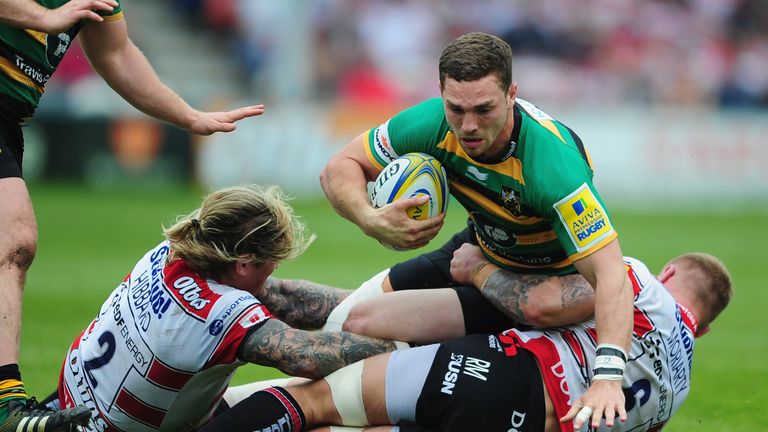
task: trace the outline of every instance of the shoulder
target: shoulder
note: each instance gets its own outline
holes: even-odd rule
[[[390,119],[386,124],[389,135],[396,138],[408,138],[427,139],[430,137],[437,137],[442,139],[448,131],[448,127],[443,108],[442,99],[438,98],[432,98],[404,110],[399,113]]]

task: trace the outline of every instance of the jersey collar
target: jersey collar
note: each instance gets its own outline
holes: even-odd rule
[[[691,329],[694,335],[697,335],[698,331],[698,324],[697,319],[695,316],[687,307],[680,303],[677,303],[678,308],[680,309],[683,322]]]

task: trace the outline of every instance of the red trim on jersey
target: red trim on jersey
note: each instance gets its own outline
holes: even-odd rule
[[[689,328],[693,333],[694,336],[696,336],[698,331],[698,324],[697,319],[695,316],[687,307],[680,303],[677,303],[678,308],[680,309],[681,315],[683,321]]]
[[[154,407],[142,401],[123,388],[119,393],[116,399],[115,406],[127,415],[137,421],[159,429],[165,416],[167,411]]]
[[[562,333],[563,340],[566,342],[573,352],[575,357],[579,363],[579,365],[582,369],[585,365],[585,356],[583,351],[581,345],[578,340],[575,336],[573,330],[567,330]]]
[[[155,357],[150,366],[147,375],[147,380],[167,389],[178,391],[181,390],[188,381],[196,375],[193,373],[181,371],[170,367]]]
[[[218,294],[211,290],[206,280],[202,278],[196,273],[180,258],[164,266],[163,273],[163,281],[169,293],[175,300],[186,312],[203,320],[207,319],[215,303],[222,295]]]
[[[645,312],[634,306],[634,317],[633,334],[639,338],[644,338],[656,328],[647,316]],[[634,296],[637,301],[637,297],[642,289],[642,286],[638,280],[636,275],[630,265],[626,266],[629,279],[633,287]]]
[[[642,289],[642,287],[637,278],[632,267],[628,264],[625,265],[629,279],[632,284],[633,288],[633,292],[636,297]]]
[[[210,359],[203,368],[204,369],[220,364],[230,364],[237,361],[237,352],[244,338],[251,328],[273,317],[273,316],[263,304],[255,304],[247,309],[236,318],[228,330],[226,335],[221,339]]]
[[[529,351],[533,354],[537,361],[543,381],[554,407],[555,413],[558,419],[564,416],[571,407],[570,400],[571,399],[561,360],[556,346],[553,341],[544,335],[524,341],[520,339],[515,330],[508,330],[502,334],[513,340],[516,345]],[[572,422],[559,423],[561,432],[572,432],[574,431]]]
[[[287,411],[292,421],[294,428],[291,430],[303,430],[304,426],[301,420],[301,418],[296,408],[290,400],[286,398],[284,394],[278,390],[272,387],[263,390],[271,394],[279,400],[283,404]]]

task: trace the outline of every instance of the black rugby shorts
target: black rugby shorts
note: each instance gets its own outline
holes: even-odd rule
[[[507,356],[497,337],[485,334],[468,336],[441,344],[436,354],[417,404],[416,417],[417,424],[448,432],[457,431],[543,431],[545,422],[544,387],[536,359],[529,351],[518,347],[514,355]]]

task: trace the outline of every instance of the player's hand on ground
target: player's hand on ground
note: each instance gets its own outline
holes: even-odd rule
[[[464,285],[473,285],[472,277],[479,265],[488,261],[482,252],[481,248],[475,245],[468,243],[464,243],[459,249],[455,250],[450,265],[450,272],[453,280]]]
[[[375,238],[384,244],[401,250],[415,249],[425,246],[435,237],[443,226],[445,215],[444,213],[426,220],[413,220],[408,215],[407,210],[412,207],[424,204],[428,201],[429,197],[425,195],[420,195],[415,197],[399,199],[378,209],[373,209],[366,219],[367,223],[363,230],[368,235]]]
[[[622,380],[595,380],[591,385],[587,391],[578,399],[574,403],[569,411],[560,420],[561,424],[572,420],[574,429],[578,430],[591,419],[591,427],[597,429],[600,425],[601,420],[604,416],[607,428],[613,427],[615,420],[626,421],[627,416],[625,408],[625,399],[621,388]]]
[[[230,132],[236,129],[236,122],[246,118],[258,116],[264,113],[264,105],[260,104],[222,112],[207,112],[195,111],[193,117],[189,122],[188,130],[193,133],[201,135],[210,135],[217,132]]]
[[[117,0],[73,0],[55,9],[48,9],[41,18],[39,28],[43,31],[49,34],[55,35],[66,31],[78,22],[82,20],[98,22],[102,22],[104,18],[96,12],[112,12],[114,8],[118,6]]]

